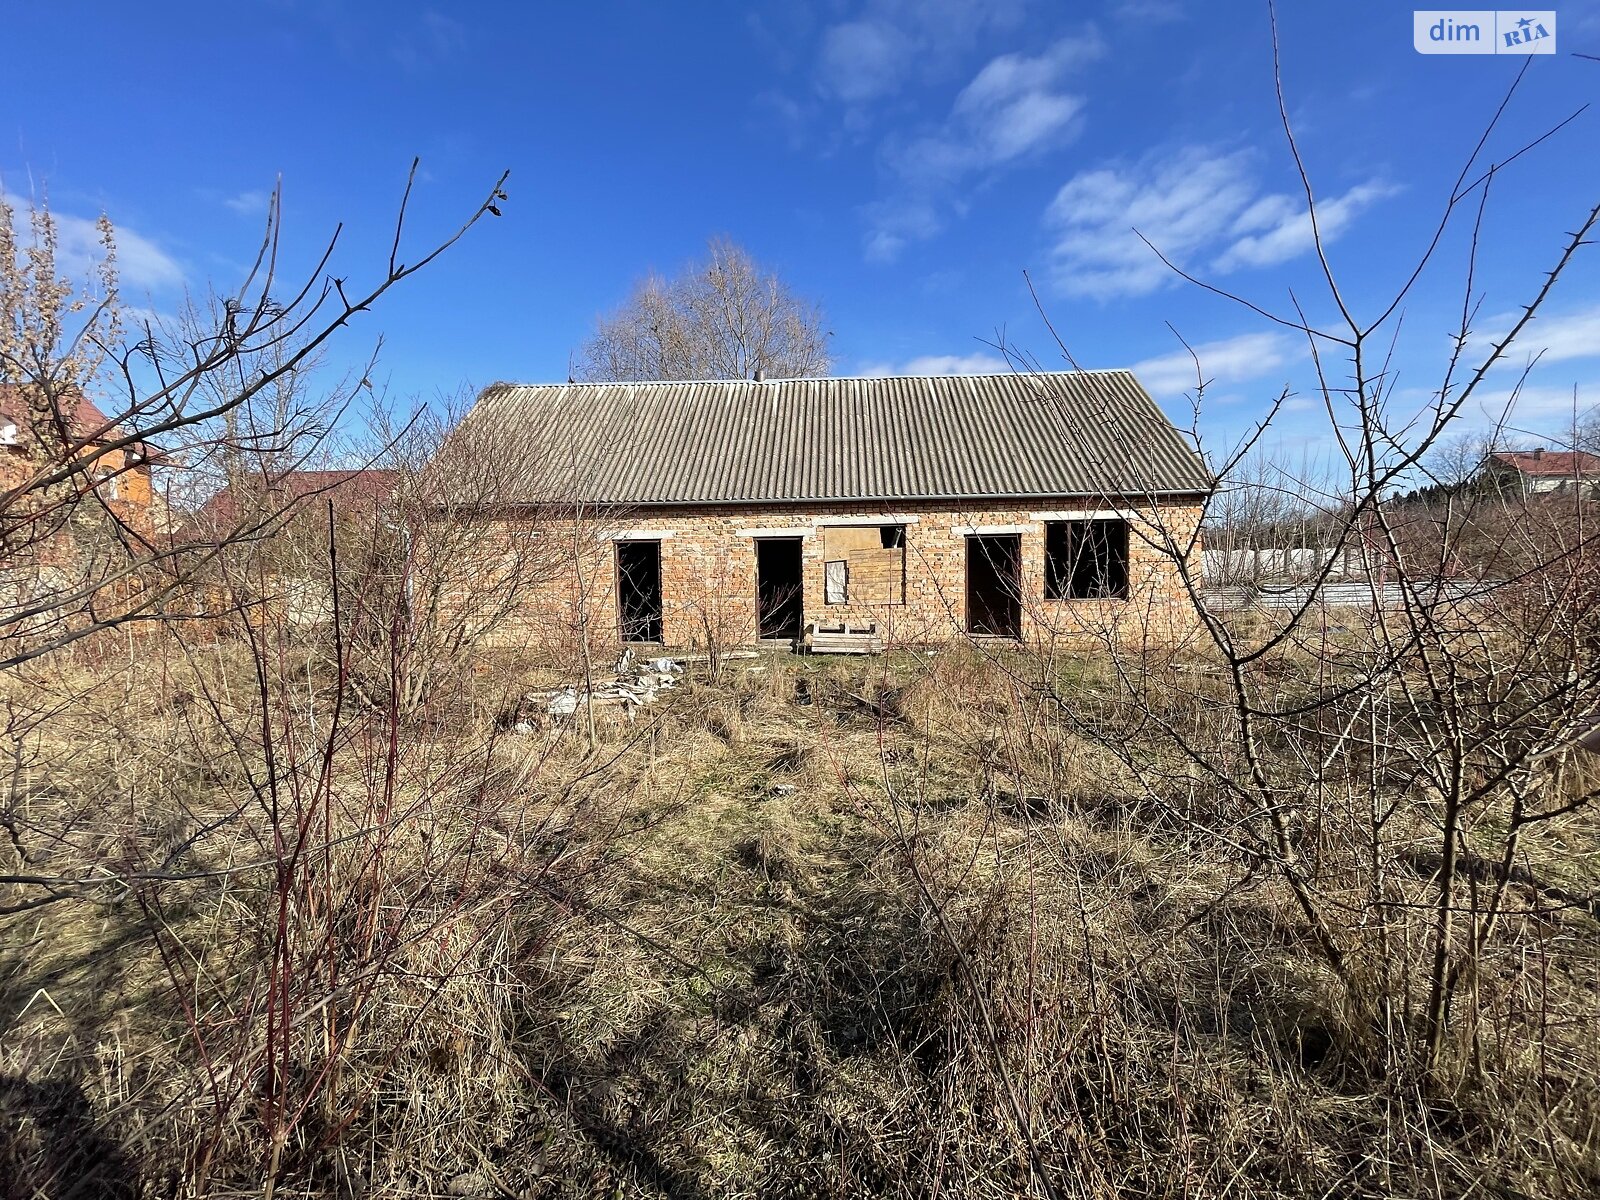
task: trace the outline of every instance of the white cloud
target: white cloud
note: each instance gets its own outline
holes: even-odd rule
[[[1257,201],[1235,223],[1234,232],[1240,235],[1215,261],[1214,268],[1224,273],[1240,268],[1275,265],[1311,251],[1315,244],[1310,216],[1301,200],[1282,194],[1274,194]],[[1352,188],[1341,196],[1317,202],[1317,229],[1325,245],[1341,235],[1362,211],[1378,201],[1396,194],[1398,189],[1382,182],[1372,181]]]
[[[1049,94],[1066,73],[1105,54],[1105,46],[1098,34],[1091,30],[1083,36],[1058,40],[1042,54],[1035,56],[1014,53],[998,56],[985,65],[955,100],[954,113],[965,116],[976,114],[982,117],[1012,105],[1019,98]]]
[[[1565,361],[1600,356],[1600,303],[1589,307],[1555,315],[1538,315],[1528,325],[1497,363],[1497,367],[1522,369],[1537,356],[1539,367]],[[1513,327],[1521,314],[1506,313],[1479,321],[1481,332],[1476,332],[1470,344],[1487,357],[1490,342],[1501,340]]]
[[[849,103],[865,102],[897,90],[911,60],[910,40],[894,26],[881,22],[862,20],[835,25],[824,32],[818,66],[819,85],[825,93]]]
[[[942,128],[889,153],[891,166],[909,179],[937,182],[1003,164],[1048,146],[1059,144],[1074,132],[1075,121],[1085,104],[1083,97],[1062,90],[1069,71],[1104,54],[1104,45],[1093,33],[1080,38],[1061,39],[1041,55],[1006,54],[990,60],[958,95]]]
[[[987,32],[1015,27],[1023,16],[1025,0],[869,0],[855,16],[825,28],[817,48],[816,83],[820,93],[848,104],[859,105],[890,97],[913,79],[927,80],[944,76],[972,49],[976,40]]]
[[[895,201],[884,201],[868,206],[867,211],[871,228],[865,240],[864,250],[867,260],[877,262],[893,262],[910,242],[931,238],[943,228],[943,221],[931,203],[919,199],[906,199]]]
[[[184,280],[184,272],[176,260],[152,240],[125,226],[115,225],[114,230],[118,275],[124,287],[141,290],[156,290],[180,286]],[[57,242],[57,271],[74,281],[88,278],[103,255],[100,231],[94,219],[52,210]],[[29,244],[27,225],[31,201],[6,192],[3,200],[13,211],[20,243]]]
[[[1575,420],[1581,422],[1600,409],[1600,380],[1591,379],[1574,384],[1525,384],[1513,390],[1485,390],[1475,393],[1471,409],[1484,421],[1499,422],[1510,408],[1505,420],[1513,426],[1536,426],[1541,429],[1562,431],[1570,429]],[[1470,412],[1465,419],[1473,419]]]
[[[243,216],[261,216],[266,214],[271,200],[270,193],[258,190],[248,190],[223,199],[222,204],[234,212]]]
[[[1002,373],[1011,369],[1006,360],[999,355],[985,352],[976,352],[966,355],[926,355],[913,358],[901,364],[885,363],[867,363],[859,367],[859,374],[866,376],[911,375],[964,375]]]
[[[869,262],[890,263],[896,261],[905,248],[909,240],[907,236],[879,228],[869,232],[864,241],[863,250],[864,256]]]
[[[1553,317],[1535,316],[1524,335],[1528,344],[1543,350],[1541,363],[1550,363],[1579,358],[1600,356],[1600,304],[1589,308]]]
[[[1225,230],[1250,204],[1254,186],[1247,180],[1246,153],[1215,155],[1189,148],[1169,158],[1149,159],[1134,167],[1104,167],[1078,173],[1060,189],[1046,213],[1046,225],[1056,233],[1053,251],[1055,280],[1067,294],[1098,297],[1149,293],[1167,281],[1172,274],[1133,230],[1138,229],[1168,256],[1180,262]]]
[[[1172,153],[1148,156],[1136,164],[1113,164],[1078,173],[1063,186],[1045,213],[1045,226],[1052,236],[1053,279],[1064,294],[1097,298],[1147,294],[1177,279],[1151,247],[1187,270],[1205,264],[1218,273],[1282,262],[1311,249],[1309,223],[1293,194],[1263,192],[1248,151],[1224,152],[1189,146]],[[1375,179],[1319,203],[1319,223],[1326,243],[1344,232],[1360,212],[1395,189]]]
[[[1274,332],[1255,332],[1193,346],[1194,358],[1187,349],[1149,358],[1133,364],[1132,371],[1152,394],[1159,398],[1171,398],[1194,392],[1199,376],[1207,381],[1209,391],[1263,377],[1301,358],[1306,350],[1292,335]],[[1198,377],[1195,356],[1199,359]]]
[[[124,226],[119,226],[115,232],[118,271],[123,284],[136,288],[153,290],[181,286],[184,280],[184,273],[177,261],[152,241]],[[83,222],[84,228],[93,229],[93,222]]]
[[[147,326],[154,330],[161,331],[175,329],[178,323],[178,318],[172,314],[150,306],[124,304],[120,307],[124,328],[131,330],[141,330]]]
[[[866,244],[868,259],[891,260],[910,240],[931,237],[944,223],[935,217],[909,229],[893,220],[902,209],[928,210],[948,206],[947,196],[964,183],[1069,140],[1077,133],[1085,99],[1065,89],[1074,70],[1104,54],[1105,46],[1092,30],[1081,37],[1061,39],[1038,55],[1006,54],[991,59],[957,95],[947,118],[936,128],[886,148],[883,156],[905,199],[872,206]]]

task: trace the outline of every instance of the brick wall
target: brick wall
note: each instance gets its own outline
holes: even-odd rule
[[[89,474],[74,477],[70,482],[72,488],[79,491],[94,489],[118,517],[139,533],[148,536],[160,525],[155,514],[160,505],[153,491],[150,465],[137,459],[129,465],[125,450],[103,452]],[[0,446],[0,493],[21,486],[45,465],[25,446]],[[53,503],[64,487],[60,485],[48,496],[31,496],[20,506],[25,510]]]
[[[801,536],[805,621],[873,623],[891,644],[937,643],[967,630],[967,534],[997,532],[1020,535],[1021,629],[1024,639],[1131,638],[1151,632],[1167,640],[1192,627],[1173,561],[1150,543],[1165,531],[1182,544],[1192,535],[1200,516],[1193,505],[1127,506],[1062,500],[998,510],[937,502],[881,508],[842,505],[631,510],[575,534],[570,527],[532,531],[511,521],[491,522],[482,542],[488,554],[530,533],[565,552],[568,566],[550,569],[548,580],[531,590],[500,638],[521,644],[569,642],[585,623],[595,645],[615,645],[618,635],[613,539],[660,540],[665,643],[675,647],[747,643],[756,639],[756,538],[764,536]],[[1123,513],[1130,519],[1128,596],[1124,599],[1045,600],[1045,520],[1094,514]],[[886,587],[885,553],[846,522],[864,526],[904,524],[904,599],[884,601],[900,589]],[[864,553],[862,587],[852,587],[849,604],[824,603],[824,564],[831,556]],[[581,556],[577,573],[569,564]]]

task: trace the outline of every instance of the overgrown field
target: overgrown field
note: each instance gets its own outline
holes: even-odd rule
[[[1336,803],[1295,815],[1293,871],[1262,862],[1227,794],[1175,755],[1154,724],[1209,721],[1203,663],[1150,664],[1192,684],[1164,709],[1129,714],[1103,661],[955,649],[870,660],[732,659],[625,720],[607,709],[591,746],[580,722],[515,731],[515,696],[553,673],[506,661],[413,721],[357,704],[309,651],[262,656],[230,644],[67,657],[6,681],[0,916],[0,1195],[660,1196],[1585,1196],[1600,1193],[1600,828],[1587,806],[1542,823],[1521,841],[1504,911],[1456,980],[1443,1056],[1426,1071],[1413,1064],[1436,889],[1428,796],[1406,780],[1372,780],[1387,805],[1382,881],[1363,872],[1377,850]],[[1335,966],[1289,881],[1304,881],[1346,950]]]

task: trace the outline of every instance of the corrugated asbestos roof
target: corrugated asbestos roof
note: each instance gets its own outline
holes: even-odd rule
[[[485,390],[453,439],[527,461],[525,494],[506,499],[529,502],[571,497],[595,503],[641,505],[1005,497],[1089,497],[1192,493],[1211,483],[1202,461],[1128,370],[966,376],[826,378],[544,385],[494,385]]]

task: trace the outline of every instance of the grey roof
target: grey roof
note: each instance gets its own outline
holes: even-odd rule
[[[1128,370],[955,376],[881,377],[491,386],[484,391],[453,439],[474,441],[530,464],[521,493],[506,500],[533,502],[570,496],[595,503],[636,505],[1171,495],[1203,491],[1212,481],[1202,461]]]

